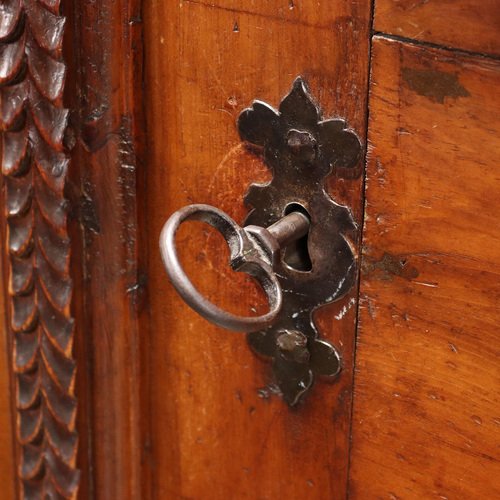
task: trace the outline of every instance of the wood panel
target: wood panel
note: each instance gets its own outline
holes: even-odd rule
[[[374,27],[376,31],[472,51],[490,54],[500,54],[500,8],[497,0],[400,0],[375,0],[375,8]]]
[[[500,228],[498,222],[500,184],[498,157],[500,63],[480,57],[465,57],[449,51],[428,49],[375,37],[373,44],[365,222],[360,307],[360,324],[357,344],[351,475],[352,498],[499,498],[500,382],[498,326],[500,322]]]
[[[306,79],[326,116],[343,116],[363,139],[365,129],[369,2],[284,2],[276,0],[246,3],[231,1],[170,1],[145,3],[146,95],[148,148],[146,188],[143,195],[147,204],[144,237],[147,241],[150,318],[149,339],[141,332],[145,346],[149,341],[150,397],[149,415],[152,435],[150,459],[153,471],[153,498],[345,498],[346,488],[356,291],[317,314],[323,335],[341,348],[345,367],[339,380],[331,385],[318,383],[303,405],[292,410],[266,386],[271,382],[269,366],[250,352],[243,336],[217,329],[196,315],[180,299],[169,284],[159,258],[158,240],[162,224],[173,211],[188,203],[209,203],[222,208],[241,223],[246,212],[241,200],[250,182],[269,178],[261,159],[242,146],[235,126],[239,112],[257,98],[277,106],[299,73]],[[221,306],[248,315],[252,307],[262,311],[262,300],[243,275],[230,274],[223,242],[210,231],[195,225],[183,228],[178,239],[184,263],[198,287]],[[361,216],[362,163],[350,178],[338,171],[331,177],[331,191],[337,201],[350,205],[358,223]]]

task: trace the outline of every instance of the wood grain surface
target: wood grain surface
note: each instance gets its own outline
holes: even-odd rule
[[[375,37],[373,47],[365,221],[360,306],[360,324],[357,344],[351,468],[351,498],[438,499],[491,499],[500,497],[500,406],[499,327],[500,321],[500,227],[497,219],[500,196],[499,154],[499,105],[500,63],[480,57],[466,57],[444,50],[428,49]]]
[[[83,442],[79,460],[83,473],[81,498],[124,499],[149,498],[142,491],[141,478],[145,446],[142,439],[147,439],[147,433],[141,431],[140,411],[141,407],[140,344],[138,318],[144,284],[139,268],[137,233],[138,204],[136,187],[141,167],[141,137],[145,131],[142,116],[142,23],[140,14],[141,2],[137,0],[98,0],[94,2],[68,2],[65,7],[68,16],[66,57],[69,63],[66,98],[72,110],[70,121],[74,137],[68,194],[72,209],[73,265],[75,285],[74,309],[78,333],[74,349],[79,365],[78,385],[80,409],[77,422]]]
[[[500,55],[500,8],[498,0],[375,0],[374,30],[381,32],[461,49],[483,53]]]
[[[266,387],[272,381],[269,366],[250,352],[244,336],[215,328],[189,309],[172,289],[160,262],[158,239],[162,225],[173,211],[189,203],[212,203],[242,223],[246,212],[241,200],[250,182],[269,178],[261,159],[242,145],[235,126],[238,113],[258,98],[277,106],[297,75],[303,75],[326,116],[343,116],[364,141],[368,52],[369,2],[284,2],[276,0],[261,2],[217,1],[170,1],[145,3],[146,104],[148,123],[147,185],[143,195],[147,204],[144,237],[147,241],[150,320],[149,333],[150,407],[145,409],[151,424],[152,498],[324,498],[341,499],[346,493],[356,291],[317,314],[323,336],[341,347],[344,369],[336,384],[317,384],[303,405],[293,411]],[[240,314],[249,314],[252,307],[262,312],[262,299],[244,275],[229,272],[226,249],[222,239],[199,223],[184,227],[177,238],[185,266],[199,289],[218,304]],[[358,223],[361,216],[362,163],[348,179],[342,171],[331,177],[331,192],[337,201],[350,206]],[[144,322],[141,335],[146,342]]]
[[[6,0],[0,3],[0,120],[2,179],[2,281],[7,327],[0,337],[0,372],[0,499],[29,498],[180,499],[372,499],[489,499],[500,497],[500,383],[498,326],[500,321],[499,131],[499,11],[496,0],[369,1],[231,0],[97,0],[90,2],[47,0]],[[248,210],[241,202],[250,183],[270,179],[259,152],[241,143],[236,127],[237,116],[257,98],[277,106],[297,75],[303,75],[325,118],[342,116],[365,144],[371,3],[375,5],[374,31],[409,40],[405,43],[376,35],[373,40],[366,206],[356,374],[354,368],[358,289],[315,314],[322,335],[341,349],[343,372],[333,384],[318,382],[302,404],[292,410],[273,392],[271,367],[250,351],[244,336],[214,327],[188,308],[171,288],[159,258],[158,241],[161,226],[173,211],[192,202],[217,205],[241,224]],[[227,247],[219,234],[200,223],[189,223],[177,235],[182,261],[196,286],[218,305],[240,314],[259,314],[267,308],[261,290],[244,274],[229,271]],[[329,191],[336,202],[349,206],[360,227],[363,219],[363,163],[352,170],[336,169],[329,178]],[[452,49],[425,48],[436,43]]]
[[[17,481],[16,466],[14,421],[13,417],[14,411],[12,403],[13,399],[11,389],[11,384],[13,381],[11,366],[11,361],[8,331],[4,326],[6,323],[4,304],[8,303],[4,294],[3,287],[0,291],[1,298],[0,317],[0,323],[1,327],[0,334],[0,484],[2,485],[1,496],[3,500],[14,500],[16,497],[16,485]],[[3,269],[0,267],[0,282],[3,282]]]

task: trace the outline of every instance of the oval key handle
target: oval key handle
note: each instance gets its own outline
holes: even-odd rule
[[[163,262],[171,283],[186,303],[202,316],[214,324],[233,331],[252,332],[261,330],[273,324],[281,310],[283,298],[280,284],[273,270],[273,264],[279,256],[281,248],[308,233],[310,223],[308,218],[300,212],[293,212],[267,228],[256,226],[241,227],[224,212],[210,205],[196,204],[184,207],[173,214],[164,225],[160,237],[160,249]],[[216,229],[224,236],[230,251],[230,265],[232,269],[250,274],[260,283],[266,293],[270,309],[266,314],[254,317],[239,316],[223,310],[213,304],[196,289],[186,274],[178,258],[175,241],[175,235],[181,223],[192,220],[203,221]]]

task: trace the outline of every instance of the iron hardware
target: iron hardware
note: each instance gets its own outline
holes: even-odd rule
[[[312,315],[317,308],[343,297],[354,284],[357,272],[356,257],[347,236],[355,236],[357,229],[349,208],[338,204],[325,192],[324,181],[333,168],[351,168],[357,165],[361,157],[362,148],[357,135],[346,127],[346,122],[339,118],[322,120],[319,109],[312,99],[303,80],[299,76],[277,111],[263,101],[256,101],[239,115],[238,124],[241,139],[258,147],[273,175],[272,180],[266,185],[252,184],[245,197],[245,203],[252,208],[242,228],[226,214],[210,205],[190,205],[174,213],[164,225],[160,239],[161,255],[170,280],[183,299],[195,310],[210,321],[230,330],[247,332],[248,341],[253,350],[271,359],[277,387],[289,405],[296,404],[318,376],[332,379],[339,374],[341,367],[340,355],[334,345],[319,337]],[[201,220],[221,231],[229,246],[231,268],[252,274],[266,291],[270,310],[260,317],[240,317],[219,309],[199,293],[191,283],[182,268],[176,254],[175,234],[180,224],[187,220]]]
[[[235,331],[250,332],[266,328],[272,324],[281,310],[283,297],[281,286],[272,269],[276,262],[281,249],[307,233],[309,228],[309,220],[302,213],[294,212],[284,217],[266,229],[258,226],[249,226],[242,228],[224,212],[209,205],[198,204],[186,206],[172,215],[164,226],[160,238],[161,254],[170,280],[183,299],[198,313],[213,323],[224,328]],[[196,290],[185,273],[178,259],[175,244],[175,234],[181,223],[188,220],[197,220],[205,222],[218,229],[227,241],[230,251],[230,265],[234,270],[247,272],[258,280],[268,295],[270,310],[267,314],[257,317],[240,317],[222,310],[210,302]]]

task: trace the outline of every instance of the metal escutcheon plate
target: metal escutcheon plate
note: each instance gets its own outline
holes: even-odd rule
[[[333,378],[340,373],[341,358],[335,346],[320,338],[313,316],[315,310],[344,296],[352,287],[356,279],[357,267],[353,246],[347,238],[355,235],[357,228],[349,209],[335,202],[325,191],[325,180],[334,168],[353,168],[360,162],[362,150],[357,134],[347,128],[345,121],[337,118],[323,120],[302,79],[298,77],[277,111],[263,101],[256,101],[239,115],[238,126],[241,138],[252,146],[251,151],[261,154],[272,173],[272,180],[266,184],[252,184],[245,197],[245,203],[251,209],[242,228],[220,210],[207,205],[191,205],[175,213],[164,226],[160,241],[161,253],[170,279],[186,302],[209,321],[231,330],[248,332],[248,341],[253,350],[271,360],[277,388],[288,404],[295,405],[310,388],[317,377]],[[187,220],[201,220],[218,229],[229,244],[232,268],[247,272],[256,278],[267,292],[270,310],[260,317],[238,317],[218,308],[201,295],[190,282],[178,260],[175,245],[175,233],[181,223]]]

